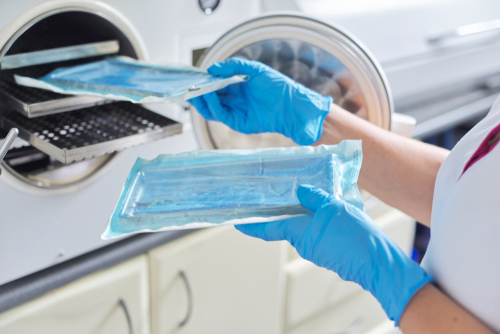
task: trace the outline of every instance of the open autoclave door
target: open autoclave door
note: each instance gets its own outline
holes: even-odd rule
[[[234,56],[262,62],[321,94],[333,97],[334,103],[384,129],[389,129],[393,110],[391,94],[386,80],[381,68],[371,54],[357,41],[341,29],[312,18],[288,14],[281,14],[260,17],[246,22],[227,32],[209,48],[199,60],[198,65],[201,69],[206,69],[217,61],[221,61]],[[236,132],[221,123],[204,120],[193,108],[193,124],[200,146],[205,149],[218,149],[287,146],[295,145],[290,139],[278,134],[269,133],[253,135],[247,135]]]

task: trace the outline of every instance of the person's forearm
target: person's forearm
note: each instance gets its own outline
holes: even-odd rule
[[[346,139],[361,139],[363,148],[363,162],[358,182],[359,186],[376,196],[386,203],[400,210],[413,217],[420,222],[429,226],[430,222],[433,194],[437,173],[442,163],[450,151],[394,134],[377,127],[366,121],[357,117],[337,106],[332,104],[331,111],[324,120],[322,138],[315,144],[335,144]]]
[[[426,333],[430,334],[451,333],[462,333],[493,334],[494,332],[472,315],[444,294],[432,284],[427,284],[414,295],[408,304],[400,320],[399,326],[403,333],[407,334]]]

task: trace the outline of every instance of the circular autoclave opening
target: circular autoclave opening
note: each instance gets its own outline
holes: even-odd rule
[[[87,10],[61,9],[40,16],[27,23],[13,35],[0,51],[0,60],[5,56],[17,54],[78,45],[116,40],[119,44],[118,54],[138,59],[138,53],[127,35],[98,11],[94,12]],[[66,165],[22,140],[17,140],[6,156],[2,164],[5,173],[10,173],[20,180],[31,185],[42,188],[62,188],[72,186],[89,178],[99,170],[113,158],[115,154],[110,154]],[[105,56],[95,57],[19,68],[0,71],[0,87],[14,84],[12,80],[13,74],[40,76],[58,67],[72,65],[97,60]],[[10,108],[5,97],[0,96],[0,110]],[[46,94],[57,95],[32,88],[26,95]],[[6,128],[0,131],[0,139],[6,134]],[[64,112],[49,117],[64,117]]]
[[[376,62],[362,46],[342,31],[323,22],[296,15],[273,15],[259,18],[244,23],[225,34],[204,54],[198,65],[204,70],[215,61],[221,61],[234,56],[251,60],[257,60],[277,70],[298,82],[326,96],[333,96],[335,104],[381,127],[388,129],[392,110],[392,103],[389,90],[380,68]],[[236,132],[219,122],[205,121],[197,112],[193,112],[193,124],[201,146],[208,149],[217,148],[221,149],[263,147],[294,146],[293,141],[279,134],[270,133],[247,135]]]

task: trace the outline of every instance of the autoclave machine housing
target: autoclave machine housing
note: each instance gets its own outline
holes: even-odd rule
[[[164,116],[167,112],[154,113],[144,107],[127,103],[69,97],[37,90],[13,86],[11,78],[12,73],[42,75],[51,69],[62,65],[89,61],[110,54],[126,55],[138,59],[146,59],[145,46],[130,22],[110,6],[99,2],[71,1],[44,3],[26,12],[4,28],[0,34],[1,49],[0,60],[8,59],[7,65],[15,63],[16,55],[84,45],[106,45],[90,57],[52,63],[2,69],[0,73],[1,107],[0,126],[5,131],[14,126],[20,127],[22,139],[10,151],[2,165],[4,171],[0,181],[0,191],[6,200],[0,202],[3,219],[0,246],[0,259],[0,266],[13,269],[0,272],[1,284],[103,246],[99,237],[111,212],[124,180],[137,156],[151,158],[160,153],[172,153],[199,148],[203,149],[294,145],[287,139],[274,133],[248,136],[233,132],[222,124],[204,121],[195,110],[191,110],[193,132],[189,121],[185,122],[184,134],[166,139],[161,139],[180,132],[181,124]],[[220,37],[203,55],[198,65],[204,70],[213,62],[235,56],[262,61],[320,93],[333,96],[337,104],[377,125],[387,129],[391,127],[392,101],[388,85],[380,66],[362,44],[343,31],[322,21],[296,15],[280,14],[252,19],[231,29],[235,21],[228,20],[207,32],[199,30],[184,34],[175,59],[189,62],[193,51]],[[217,10],[227,17],[240,7],[239,2],[229,2]],[[258,14],[258,6],[249,1],[247,17],[239,17],[240,22]],[[148,46],[157,47],[152,41]],[[147,106],[155,110],[159,106]]]

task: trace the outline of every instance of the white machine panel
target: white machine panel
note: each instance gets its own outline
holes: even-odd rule
[[[198,145],[191,127],[189,114],[180,106],[156,106],[151,108],[183,123],[183,134],[120,152],[117,156],[88,180],[73,187],[58,190],[37,188],[22,182],[4,170],[0,178],[0,268],[9,268],[0,272],[0,285],[103,246],[109,243],[101,240],[100,236],[113,209],[125,179],[137,157],[154,158],[159,154],[174,153],[197,149]],[[136,48],[142,52],[143,58],[158,63],[177,63],[192,64],[192,50],[208,47],[221,35],[235,25],[259,14],[260,4],[258,0],[247,1],[223,0],[209,16],[201,9],[197,0],[181,1],[129,1],[111,0],[102,2],[77,0],[47,1],[26,0],[22,1],[2,1],[0,15],[0,48],[20,27],[36,17],[56,8],[83,7],[115,18],[119,29],[128,31],[137,37]]]

